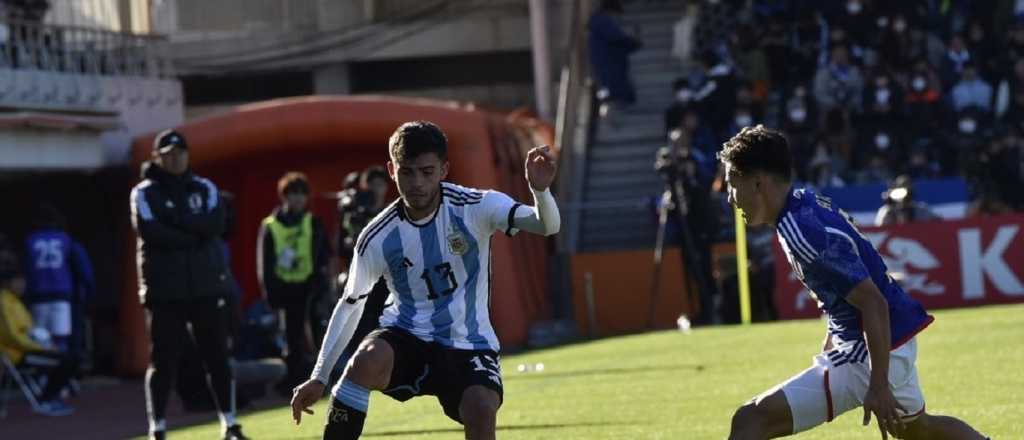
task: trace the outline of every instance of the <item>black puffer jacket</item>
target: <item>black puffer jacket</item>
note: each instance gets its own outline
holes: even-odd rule
[[[142,302],[148,306],[158,303],[185,301],[202,297],[223,296],[229,293],[229,280],[221,237],[224,227],[225,214],[216,187],[211,181],[188,172],[180,177],[172,175],[147,161],[142,167],[143,180],[131,191],[130,202],[133,226],[137,234],[137,265],[139,292]]]

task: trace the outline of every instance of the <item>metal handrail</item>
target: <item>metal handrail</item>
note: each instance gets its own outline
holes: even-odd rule
[[[165,40],[161,37],[77,26],[45,24],[38,22],[9,19],[0,21],[0,67],[82,74],[105,75],[130,75],[154,77],[169,77],[173,73],[167,68],[169,64],[159,51],[157,42]]]

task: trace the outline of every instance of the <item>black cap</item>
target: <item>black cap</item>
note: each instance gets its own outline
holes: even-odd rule
[[[176,147],[187,150],[188,148],[186,141],[183,135],[172,129],[168,129],[157,134],[153,144],[153,150],[163,154],[168,153]]]

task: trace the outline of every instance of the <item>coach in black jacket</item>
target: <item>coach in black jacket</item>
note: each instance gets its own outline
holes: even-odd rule
[[[151,439],[163,439],[166,431],[165,413],[171,386],[176,374],[189,324],[200,355],[210,375],[212,388],[223,426],[225,439],[242,439],[241,429],[235,420],[233,381],[228,359],[226,313],[229,278],[220,239],[224,226],[224,210],[218,199],[218,190],[212,182],[189,172],[187,143],[180,133],[170,130],[159,133],[154,142],[152,160],[142,165],[143,180],[133,189],[130,199],[132,222],[137,234],[137,261],[140,297],[148,312],[152,348],[150,365],[146,375],[147,403]]]

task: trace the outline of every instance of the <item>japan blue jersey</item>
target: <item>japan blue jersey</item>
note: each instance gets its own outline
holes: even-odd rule
[[[892,349],[909,340],[933,321],[920,303],[910,297],[887,273],[887,269],[881,257],[871,244],[859,231],[845,212],[833,206],[831,200],[806,189],[794,189],[788,195],[785,205],[776,222],[778,240],[795,273],[817,302],[820,310],[827,315],[829,335],[842,341],[864,341],[860,311],[845,299],[855,286],[870,277],[888,302]]]
[[[26,302],[36,302],[60,300],[68,300],[72,297],[73,280],[70,255],[72,244],[70,237],[63,231],[52,229],[43,229],[30,234],[26,240],[27,255],[26,280]]]

